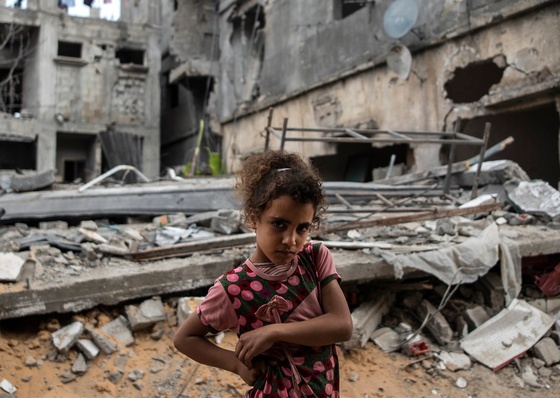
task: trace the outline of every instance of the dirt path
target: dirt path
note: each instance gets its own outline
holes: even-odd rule
[[[53,398],[164,397],[242,397],[247,388],[238,376],[194,363],[177,352],[172,345],[172,337],[175,327],[165,322],[157,324],[154,329],[134,333],[135,343],[109,356],[101,353],[94,359],[87,361],[87,371],[82,375],[73,374],[71,368],[79,353],[73,348],[65,358],[58,355],[51,342],[50,332],[45,329],[49,319],[32,319],[5,321],[0,325],[0,379],[6,379],[18,389],[15,396],[22,398]],[[517,367],[512,364],[496,373],[476,363],[470,370],[454,372],[438,369],[436,360],[431,358],[412,364],[418,358],[412,358],[400,353],[384,354],[371,342],[365,348],[350,352],[341,352],[341,393],[342,397],[473,397],[557,397],[560,386],[560,367],[542,368],[539,382],[543,384],[542,388],[531,387],[521,381]],[[232,333],[226,333],[220,344],[226,348],[233,348],[237,337]],[[462,376],[467,382],[466,388],[459,388],[454,384]],[[533,364],[532,357],[521,358],[521,364]],[[98,316],[101,322],[108,321],[110,316]],[[89,316],[84,316],[79,319],[88,322]],[[71,319],[60,319],[62,325]]]

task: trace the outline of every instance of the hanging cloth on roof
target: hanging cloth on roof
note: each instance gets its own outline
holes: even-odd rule
[[[95,0],[84,0],[84,5],[91,7],[91,6],[94,1]]]

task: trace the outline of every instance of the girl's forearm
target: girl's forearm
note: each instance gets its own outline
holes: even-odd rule
[[[209,341],[204,337],[198,336],[187,336],[178,344],[176,344],[176,348],[181,352],[197,362],[229,371],[236,374],[240,374],[240,366],[244,366],[235,356],[233,352],[222,348]]]
[[[347,340],[351,337],[353,329],[351,319],[342,319],[331,312],[309,320],[297,322],[274,324],[265,327],[270,329],[272,341],[311,346],[319,346],[333,344]]]

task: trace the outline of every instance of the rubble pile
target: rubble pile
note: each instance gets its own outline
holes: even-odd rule
[[[453,176],[456,189],[447,195],[429,185],[400,187],[399,176],[380,184],[325,184],[331,207],[325,221],[312,238],[323,241],[331,250],[343,279],[343,289],[353,312],[354,336],[341,346],[349,356],[372,343],[390,355],[398,354],[409,358],[407,368],[423,370],[428,381],[439,377],[454,378],[448,374],[482,365],[498,373],[504,368],[513,369],[514,384],[522,388],[545,388],[559,384],[560,372],[560,193],[543,181],[532,181],[512,162],[484,162],[480,179],[480,195],[473,199],[468,187],[474,179],[472,169]],[[41,324],[35,345],[51,347],[48,356],[20,358],[26,367],[41,366],[41,361],[61,361],[60,381],[68,384],[88,372],[89,365],[108,367],[96,388],[113,392],[130,387],[142,392],[147,375],[156,375],[171,361],[177,361],[178,375],[168,375],[166,382],[178,383],[184,364],[170,345],[173,329],[188,315],[192,306],[192,294],[202,294],[218,275],[244,259],[251,251],[255,235],[242,225],[238,212],[229,208],[195,213],[166,212],[116,225],[106,218],[94,219],[17,222],[0,224],[0,319],[56,312],[71,313]],[[168,340],[165,356],[156,355],[144,366],[132,367],[136,339]],[[456,389],[466,389],[472,381],[466,373],[453,379]],[[18,381],[3,379],[1,388],[11,394]],[[119,304],[108,313],[103,306]],[[0,347],[2,351],[18,349],[14,346]]]

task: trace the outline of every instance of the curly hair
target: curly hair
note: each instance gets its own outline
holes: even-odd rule
[[[246,223],[250,225],[256,222],[265,210],[270,206],[272,201],[283,195],[288,195],[297,202],[304,204],[311,203],[316,212],[312,221],[312,229],[317,229],[326,210],[325,194],[322,188],[322,181],[315,167],[308,165],[298,154],[287,152],[283,150],[269,150],[264,152],[252,154],[242,160],[241,169],[236,173],[237,179],[234,187],[242,204],[242,214]]]

